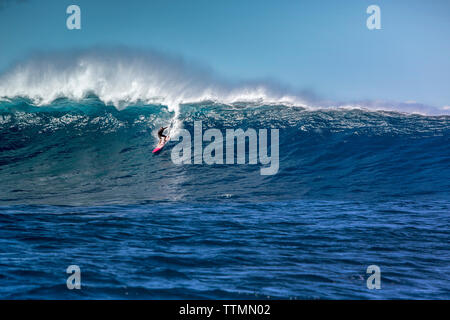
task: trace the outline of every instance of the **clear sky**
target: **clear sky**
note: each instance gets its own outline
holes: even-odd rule
[[[272,79],[296,88],[312,90],[323,98],[337,100],[375,99],[401,101],[415,101],[441,107],[450,105],[450,1],[446,0],[344,0],[125,0],[0,0],[0,70],[35,50],[48,51],[71,48],[88,48],[95,45],[123,45],[142,48],[152,48],[193,59],[211,67],[219,74],[232,79],[243,80]],[[81,7],[82,30],[68,30],[66,26],[66,9],[72,3]],[[377,4],[381,9],[381,30],[368,30],[366,26],[367,6]]]

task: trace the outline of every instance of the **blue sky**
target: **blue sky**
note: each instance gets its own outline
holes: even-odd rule
[[[151,48],[193,59],[212,68],[220,75],[237,80],[272,79],[295,88],[312,90],[321,97],[334,100],[371,100],[415,101],[441,107],[450,105],[450,0],[421,1],[413,0],[348,0],[344,1],[330,0],[286,1],[258,0],[119,0],[115,1],[97,0],[0,0],[0,47],[0,70],[35,50],[50,51],[57,49],[84,48],[101,45],[123,45],[142,48]],[[66,25],[66,9],[72,3],[81,7],[82,30],[67,30]],[[366,8],[372,4],[380,5],[382,30],[369,31],[366,27]]]

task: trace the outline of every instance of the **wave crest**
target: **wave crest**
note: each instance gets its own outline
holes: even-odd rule
[[[55,53],[37,54],[13,66],[0,76],[0,98],[9,99],[20,97],[31,99],[36,106],[49,105],[59,97],[79,101],[93,94],[106,104],[122,109],[131,104],[158,104],[165,105],[178,116],[180,104],[214,101],[223,104],[232,104],[238,102],[253,102],[263,104],[280,104],[315,109],[330,108],[361,109],[395,111],[432,115],[441,114],[450,114],[450,110],[441,109],[418,103],[399,103],[382,101],[336,102],[321,100],[308,94],[283,87],[275,83],[255,82],[235,83],[221,78],[209,69],[191,61],[187,61],[178,57],[147,50],[138,50],[123,48],[96,48],[88,50],[62,51]]]
[[[25,97],[30,99],[37,105],[46,105],[59,98],[64,97],[78,101],[90,94],[95,94],[105,103],[121,108],[130,104],[140,102],[151,104],[160,104],[168,106],[170,111],[177,111],[177,107],[183,103],[191,103],[203,101],[219,101],[223,103],[233,103],[237,101],[260,101],[277,103],[281,102],[285,103],[303,105],[304,103],[299,97],[291,96],[278,92],[262,84],[234,85],[217,77],[209,70],[194,63],[189,63],[179,58],[150,51],[133,51],[125,49],[98,49],[92,50],[78,51],[74,53],[62,52],[55,54],[39,54],[24,62],[19,63],[0,77],[0,97]]]

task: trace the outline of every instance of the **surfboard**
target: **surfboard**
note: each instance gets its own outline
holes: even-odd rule
[[[152,153],[157,153],[162,150],[165,145],[170,139],[170,138],[168,135],[165,139],[158,143],[158,145],[154,148],[156,149],[153,149]]]

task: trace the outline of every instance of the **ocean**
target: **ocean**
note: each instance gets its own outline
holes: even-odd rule
[[[122,50],[96,49],[36,55],[18,63],[0,74],[0,299],[450,299],[450,117],[448,110],[438,110],[415,103],[359,103],[323,104],[284,87],[264,83],[232,83],[219,78],[207,70],[157,53]],[[268,146],[268,154],[278,150],[277,169],[267,176],[262,174],[263,163],[250,164],[250,141],[241,143],[247,156],[245,163],[210,164],[206,161],[177,164],[172,160],[182,132],[195,136],[195,124],[201,121],[204,132],[211,129],[224,134],[229,129],[279,131],[279,144]],[[159,127],[169,125],[172,138],[159,154],[153,154]]]
[[[450,178],[450,117],[355,109],[312,110],[284,105],[249,103],[222,104],[214,102],[182,104],[177,112],[180,127],[192,132],[194,121],[201,120],[205,129],[250,128],[278,128],[280,132],[279,151],[279,171],[273,175],[260,175],[260,165],[193,164],[175,165],[171,160],[171,151],[176,142],[172,140],[157,156],[150,152],[157,143],[156,130],[174,118],[174,112],[163,106],[137,103],[121,109],[108,105],[93,95],[77,101],[63,97],[40,107],[25,97],[5,100],[0,105],[0,295],[4,299],[375,299],[450,299],[449,202]],[[77,264],[81,271],[81,290],[68,290],[66,267]],[[366,271],[371,264],[381,269],[381,290],[368,290],[366,281],[370,275]]]

